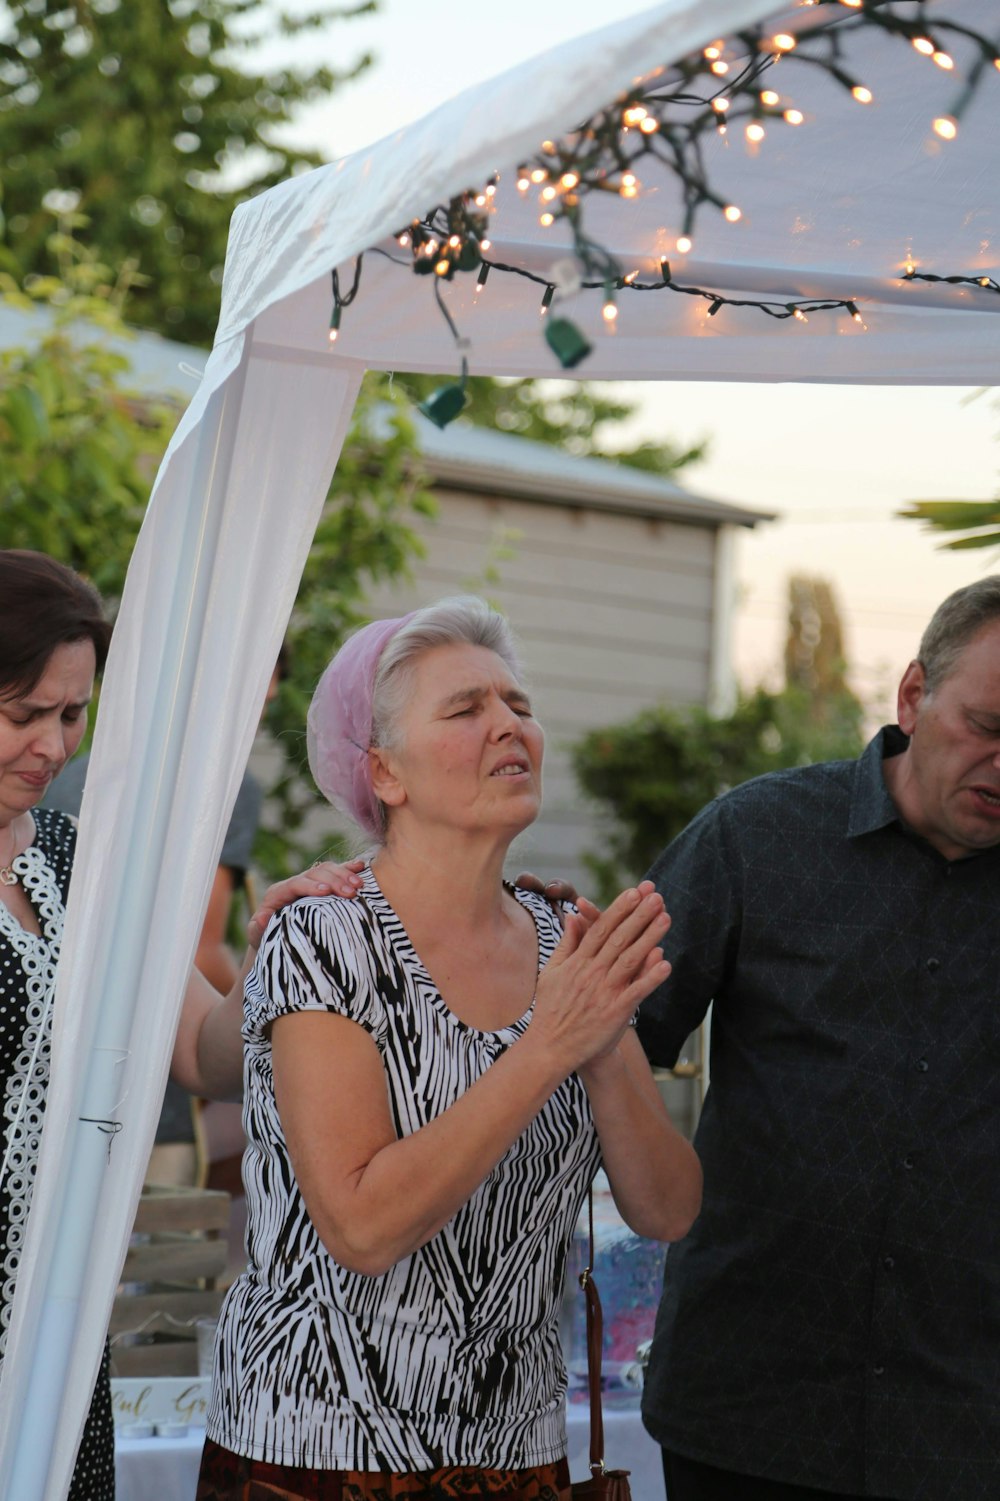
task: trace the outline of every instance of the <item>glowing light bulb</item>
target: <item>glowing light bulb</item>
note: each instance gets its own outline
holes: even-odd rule
[[[768,89],[762,91],[760,95],[761,102],[766,106],[771,107],[775,106],[779,103],[780,97],[776,91]]]
[[[935,51],[933,54],[933,61],[941,68],[946,71],[951,71],[954,67],[954,62],[950,55],[942,51]]]
[[[736,223],[742,218],[742,212],[736,205],[729,205],[724,208],[723,213],[726,220],[731,223]]]
[[[485,194],[480,194],[475,197],[474,202],[477,207],[484,207],[487,201]]]
[[[485,189],[485,196],[488,198],[495,196],[496,190],[496,183],[489,183]]]
[[[942,140],[953,140],[957,136],[958,130],[957,120],[950,116],[937,117],[933,122],[933,130]]]
[[[766,133],[764,127],[755,121],[746,126],[745,134],[748,141],[755,143],[759,142],[764,139]]]
[[[1000,71],[1000,56],[996,56],[993,60],[994,65],[997,70]]]
[[[705,46],[703,54],[705,58],[711,61],[719,58],[721,54],[721,47],[718,45]]]
[[[638,270],[633,270],[625,274],[623,280],[625,284],[629,285],[635,281],[638,275]]]
[[[722,96],[712,100],[712,107],[717,113],[722,114],[726,112],[730,107],[731,102],[729,98]]]
[[[723,76],[729,72],[729,64],[725,61],[720,59],[715,61],[711,65],[711,71],[718,76]]]
[[[979,279],[979,285],[983,287],[989,287],[991,283],[990,282],[990,277],[984,276]]]
[[[446,258],[442,258],[435,264],[434,271],[439,276],[445,276],[451,268],[451,262]]]
[[[659,122],[653,115],[647,115],[640,124],[640,128],[641,132],[649,135],[656,132],[659,128]]]
[[[423,253],[429,256],[435,255],[439,247],[436,239],[430,238],[425,244],[423,248]]]
[[[543,189],[540,196],[541,196],[542,201],[549,202],[557,196],[557,189],[550,184]]]
[[[570,190],[577,186],[579,182],[579,175],[574,172],[565,172],[560,180],[561,184],[564,189]]]
[[[864,0],[840,0],[841,3],[849,8],[860,8]]]
[[[550,140],[546,140],[542,142],[541,150],[549,155],[555,151],[555,144]]]
[[[644,106],[640,105],[634,105],[625,110],[623,116],[624,123],[628,126],[639,126],[648,113]]]
[[[398,243],[401,248],[407,248],[411,245],[411,240],[408,233],[405,232],[398,237]]]
[[[448,245],[453,248],[458,248],[461,244],[461,238],[456,234],[449,236]]]
[[[605,322],[613,325],[618,315],[618,310],[616,304],[612,301],[606,301],[602,308],[602,316]]]
[[[545,212],[540,217],[539,222],[542,227],[549,227],[554,221],[554,216],[549,212]]]
[[[638,179],[632,172],[622,174],[620,192],[622,197],[633,198],[638,195],[639,187]]]
[[[524,193],[530,188],[530,178],[526,175],[522,173],[517,180],[517,187],[519,192]]]
[[[905,274],[908,276],[913,276],[915,269],[915,265],[910,259],[905,264]]]
[[[912,39],[912,44],[915,49],[922,54],[931,57],[936,49],[933,43],[929,38],[923,37],[916,37]]]
[[[784,111],[783,117],[788,124],[795,126],[800,125],[803,121],[804,117],[801,111],[794,108],[790,108]]]
[[[537,167],[533,169],[530,175],[532,182],[536,184],[544,182],[548,175],[546,168]]]
[[[482,251],[487,252],[492,248],[492,242],[487,238],[483,238],[480,242],[480,247]]]
[[[796,307],[792,309],[794,318],[802,323],[806,323],[809,321],[801,308]]]
[[[772,37],[772,45],[777,51],[782,52],[791,51],[796,45],[796,38],[788,33],[779,33]]]
[[[693,243],[690,237],[686,235],[682,235],[677,239],[676,246],[677,251],[682,254],[686,254],[690,252],[693,247]]]
[[[865,104],[870,103],[873,97],[872,92],[866,87],[861,85],[857,85],[852,88],[851,92],[854,99],[858,102]]]

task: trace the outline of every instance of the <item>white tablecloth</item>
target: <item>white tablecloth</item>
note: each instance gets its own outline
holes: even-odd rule
[[[116,1501],[194,1501],[204,1431],[192,1427],[184,1437],[131,1438],[119,1435],[116,1444]],[[637,1408],[604,1410],[606,1462],[609,1468],[629,1468],[633,1501],[665,1501],[659,1448],[644,1431]],[[588,1408],[571,1404],[567,1424],[569,1462],[573,1479],[586,1479],[589,1443]]]

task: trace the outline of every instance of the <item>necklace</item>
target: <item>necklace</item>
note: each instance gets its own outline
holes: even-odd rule
[[[9,861],[6,865],[0,865],[0,884],[9,887],[19,885],[19,877],[12,867],[17,855],[18,840],[16,834],[14,834]]]

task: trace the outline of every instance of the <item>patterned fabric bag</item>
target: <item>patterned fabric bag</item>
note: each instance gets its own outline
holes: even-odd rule
[[[629,1470],[609,1470],[605,1468],[601,1377],[603,1334],[603,1318],[600,1300],[593,1274],[594,1249],[593,1208],[593,1189],[588,1192],[589,1236],[588,1266],[581,1272],[579,1279],[586,1299],[586,1337],[588,1361],[588,1384],[590,1408],[590,1478],[570,1484],[572,1501],[631,1501]]]

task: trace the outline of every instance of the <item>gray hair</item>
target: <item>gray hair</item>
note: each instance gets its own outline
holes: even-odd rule
[[[953,670],[963,650],[982,629],[1000,619],[1000,575],[992,575],[959,589],[946,598],[936,610],[923,634],[916,658],[923,667],[927,692],[932,693]]]
[[[382,654],[375,673],[372,703],[372,746],[394,748],[400,743],[400,721],[413,688],[413,667],[418,657],[433,647],[454,644],[481,646],[497,654],[520,682],[522,673],[513,633],[507,619],[478,597],[467,595],[448,598],[416,611],[391,639]],[[384,838],[388,825],[387,809],[379,803],[381,831]]]

